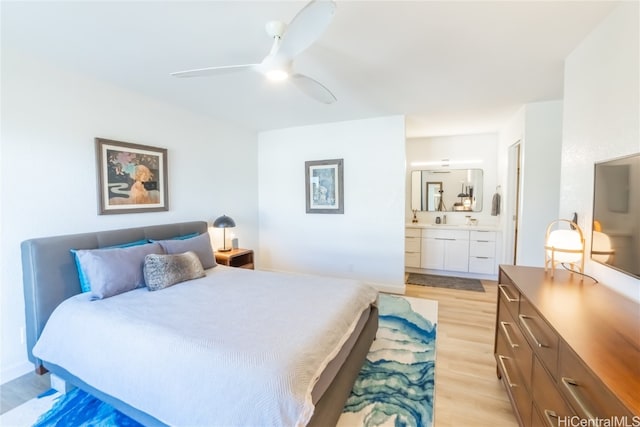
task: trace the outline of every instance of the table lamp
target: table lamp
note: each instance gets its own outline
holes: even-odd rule
[[[223,228],[223,248],[217,250],[222,252],[226,252],[231,250],[231,248],[226,248],[226,228],[232,228],[236,226],[236,225],[233,219],[225,215],[222,215],[215,220],[212,227],[219,228]]]
[[[567,264],[574,268],[577,268],[579,273],[584,274],[584,251],[585,241],[581,228],[574,222],[569,220],[559,219],[549,223],[546,231],[545,244],[545,272],[549,266],[551,269],[551,277],[553,277],[554,271],[557,264]],[[563,224],[568,225],[570,229],[561,229],[557,227]]]

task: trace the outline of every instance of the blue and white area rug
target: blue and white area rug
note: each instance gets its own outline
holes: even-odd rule
[[[437,310],[437,302],[429,300],[386,295],[380,295],[380,315],[378,332],[338,423],[338,427],[369,426],[432,426],[434,402]]]
[[[433,423],[435,358],[436,348],[437,301],[389,295],[380,295],[380,316],[378,333],[339,420],[338,427],[383,426],[430,427]],[[110,426],[141,426],[109,405],[77,389],[64,395],[50,391],[0,416],[0,426]]]

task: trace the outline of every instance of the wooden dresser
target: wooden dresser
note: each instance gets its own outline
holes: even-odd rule
[[[541,268],[504,265],[500,267],[494,354],[497,364],[497,374],[504,384],[519,422],[523,426],[640,426],[640,304],[624,297],[586,277],[581,282],[579,275],[556,270],[553,278]]]

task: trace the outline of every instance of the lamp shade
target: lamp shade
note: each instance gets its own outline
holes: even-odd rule
[[[554,230],[548,235],[546,246],[556,251],[554,257],[557,262],[571,263],[581,260],[583,246],[580,234],[574,230]],[[548,256],[551,256],[551,249],[547,249]]]
[[[551,270],[552,278],[557,264],[563,265],[567,264],[576,269],[582,275],[584,271],[584,246],[585,242],[583,233],[579,226],[574,222],[569,220],[559,219],[549,223],[546,231],[545,242],[545,272],[550,266]],[[563,224],[570,229],[557,228]]]
[[[232,228],[236,226],[235,222],[231,217],[224,215],[222,215],[215,220],[213,224],[213,227],[218,228]]]
[[[611,238],[606,234],[600,231],[596,231],[594,225],[594,229],[592,237],[592,246],[591,257],[595,260],[604,263],[611,262],[614,255],[615,251],[612,246]]]

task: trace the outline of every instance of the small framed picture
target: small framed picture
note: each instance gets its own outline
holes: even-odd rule
[[[99,138],[95,138],[96,149],[98,193],[99,201],[99,215],[164,211],[168,211],[167,153],[167,149]]]
[[[305,161],[306,208],[306,213],[340,214],[344,214],[343,159],[331,159],[333,160]]]

